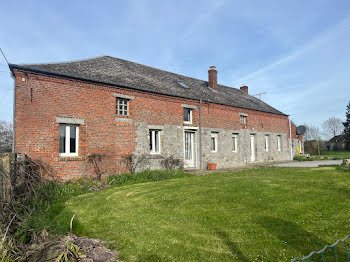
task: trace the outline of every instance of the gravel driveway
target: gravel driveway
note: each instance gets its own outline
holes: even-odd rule
[[[343,161],[344,160],[324,160],[322,161],[297,161],[285,163],[277,164],[276,164],[272,166],[279,167],[314,167],[325,166],[329,165],[332,166],[337,165],[341,165]]]

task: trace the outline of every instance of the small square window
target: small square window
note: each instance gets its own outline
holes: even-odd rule
[[[156,130],[151,130],[149,131],[150,141],[150,153],[153,154],[160,154],[160,132],[162,131]]]
[[[218,141],[217,143],[218,134],[216,133],[211,133],[211,152],[217,152],[218,148]]]
[[[128,116],[129,114],[129,100],[127,99],[121,98],[117,98],[116,110],[118,115],[124,116]]]
[[[246,124],[247,122],[247,116],[245,115],[240,115],[240,123],[242,124]]]
[[[237,141],[238,139],[238,134],[233,134],[232,137],[232,152],[237,152],[238,150],[237,143],[238,145]]]
[[[184,115],[183,117],[184,123],[191,124],[192,124],[192,109],[186,108],[184,108]]]
[[[61,124],[59,126],[59,155],[62,156],[78,156],[79,135],[79,126],[75,125]]]

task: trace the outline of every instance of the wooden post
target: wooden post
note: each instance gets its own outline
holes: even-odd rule
[[[14,199],[14,194],[16,178],[16,154],[12,153],[10,153],[9,156],[9,177],[10,199],[11,203]]]
[[[0,217],[4,216],[3,215],[3,212],[2,207],[3,209],[4,196],[3,185],[4,175],[3,162],[1,157],[0,159]]]

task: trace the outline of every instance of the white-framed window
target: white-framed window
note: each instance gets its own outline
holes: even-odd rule
[[[245,115],[241,114],[240,117],[240,123],[242,124],[246,124],[247,122],[247,115]]]
[[[281,137],[279,134],[277,137],[277,151],[281,151]]]
[[[79,126],[77,125],[65,124],[59,124],[59,156],[78,156],[79,140]]]
[[[238,146],[237,148],[238,144],[238,134],[233,134],[232,137],[232,152],[237,152],[238,150]]]
[[[160,137],[161,131],[159,130],[149,130],[150,142],[150,153],[153,154],[160,154],[161,150],[161,142]]]
[[[211,133],[211,152],[217,152],[218,148],[218,134],[216,133]]]
[[[264,140],[265,138],[264,143],[264,148],[267,153],[269,150],[269,135],[265,135]]]
[[[192,124],[192,109],[188,108],[184,108],[183,113],[184,111],[184,115],[183,117],[184,123],[188,124]]]
[[[116,97],[116,112],[118,115],[127,116],[129,115],[129,99],[123,98]]]

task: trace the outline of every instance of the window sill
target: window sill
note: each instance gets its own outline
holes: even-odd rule
[[[66,162],[71,161],[83,161],[83,157],[79,156],[59,156],[59,159],[57,160]]]
[[[190,124],[194,124],[192,122],[184,121],[183,124],[185,124],[189,125]]]

